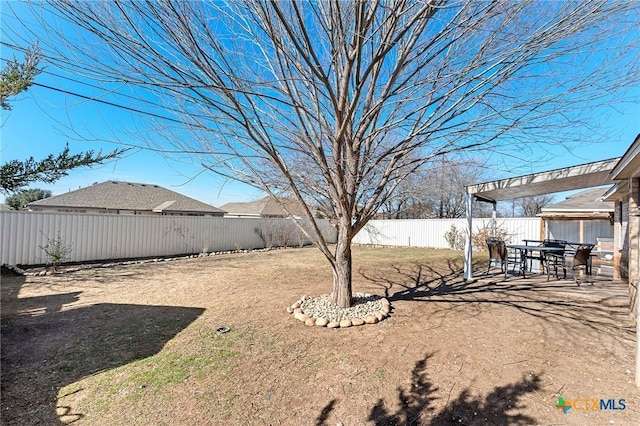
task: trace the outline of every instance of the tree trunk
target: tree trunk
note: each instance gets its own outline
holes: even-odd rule
[[[349,231],[345,228],[350,226],[348,223],[346,226],[340,225],[335,255],[335,264],[333,268],[333,290],[331,296],[333,302],[342,308],[347,308],[351,306],[352,302],[352,266],[351,237]]]

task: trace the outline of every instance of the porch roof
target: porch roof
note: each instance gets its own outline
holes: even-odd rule
[[[467,193],[482,201],[494,202],[553,193],[599,186],[613,183],[611,173],[622,157],[615,158],[542,172],[467,186]]]
[[[614,183],[612,173],[622,158],[621,157],[557,169],[549,171],[471,185],[466,187],[468,196],[467,203],[468,232],[472,234],[472,205],[474,199],[493,203],[495,216],[495,202],[500,201],[586,188],[601,186]],[[468,241],[465,247],[465,279],[473,280],[473,273],[472,259],[473,253],[472,244]]]

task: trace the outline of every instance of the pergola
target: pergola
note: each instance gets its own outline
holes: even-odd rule
[[[493,219],[496,220],[496,205],[498,201],[510,200],[520,198],[593,187],[614,183],[611,179],[611,172],[622,158],[611,159],[521,176],[471,185],[466,187],[467,195],[466,213],[468,222],[468,235],[472,234],[472,211],[473,203],[475,200],[493,203]],[[464,276],[465,280],[473,280],[473,272],[472,261],[473,257],[471,239],[467,238],[465,249]]]
[[[616,189],[623,190],[612,178],[618,177],[633,168],[637,171],[637,162],[640,155],[639,143],[640,135],[624,157],[616,158],[538,173],[488,182],[467,186],[467,206],[466,210],[469,236],[472,232],[472,207],[475,200],[493,203],[493,218],[495,223],[497,201],[502,201],[525,197],[593,187],[609,184],[616,184]],[[636,350],[635,373],[636,385],[640,388],[640,303],[636,303]],[[464,278],[468,281],[473,281],[472,250],[471,238],[467,238],[465,249]],[[630,153],[634,146],[636,151]]]

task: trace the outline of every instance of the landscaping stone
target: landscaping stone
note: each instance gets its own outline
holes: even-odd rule
[[[57,272],[57,274],[72,273],[76,272],[79,270],[101,268],[109,268],[124,265],[129,265],[155,263],[163,262],[178,261],[184,259],[191,259],[243,252],[245,253],[254,252],[259,252],[270,251],[267,249],[244,249],[246,250],[224,251],[220,251],[208,253],[203,253],[170,257],[166,257],[146,259],[139,259],[125,260],[117,262],[95,263],[90,263],[84,264],[79,268],[65,268],[63,264]],[[28,276],[34,276],[47,275],[45,274],[40,274],[40,271],[33,272],[28,270],[22,269],[15,265],[7,265],[5,266],[19,275]],[[38,270],[40,267],[36,267]]]
[[[347,320],[349,319],[341,321],[340,322],[339,324],[341,328],[347,328],[351,326],[352,324],[351,320]]]
[[[295,318],[303,322],[310,318],[302,312],[296,312],[298,313],[294,313],[294,318]]]
[[[370,315],[364,318],[364,322],[367,324],[375,324],[379,321],[377,317],[373,315]]]
[[[386,298],[382,298],[369,294],[355,293],[353,304],[350,308],[341,308],[333,303],[330,295],[326,295],[315,297],[305,295],[286,309],[288,313],[293,313],[294,317],[308,325],[312,323],[317,326],[330,328],[358,326],[366,324],[376,324],[389,315],[390,309],[390,303]]]
[[[365,324],[365,321],[361,318],[355,318],[351,320],[352,325],[355,326],[360,326]]]
[[[315,322],[315,325],[318,326],[323,327],[328,325],[329,321],[325,318],[317,318]]]

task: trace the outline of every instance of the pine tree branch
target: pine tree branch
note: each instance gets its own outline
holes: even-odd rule
[[[62,152],[57,155],[51,154],[45,158],[39,161],[31,157],[24,161],[14,160],[7,162],[0,167],[0,190],[5,193],[15,192],[34,182],[52,183],[67,175],[70,170],[80,167],[86,167],[98,164],[102,164],[104,161],[114,159],[126,152],[129,149],[117,149],[104,155],[99,151],[96,153],[92,150],[76,154],[70,155],[68,144]]]

